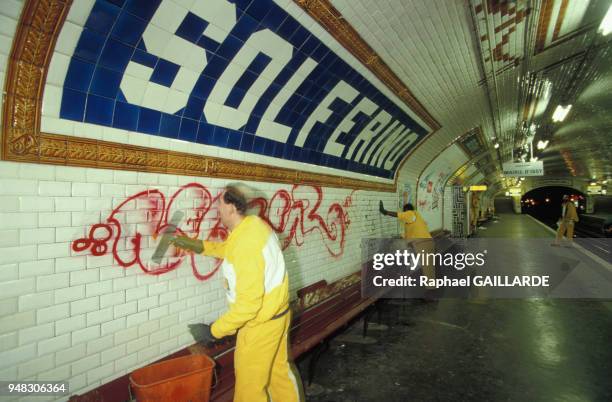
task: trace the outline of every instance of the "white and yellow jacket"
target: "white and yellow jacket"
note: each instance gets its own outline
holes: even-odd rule
[[[230,234],[225,242],[214,242],[204,241],[204,255],[223,258],[222,271],[225,278],[225,286],[226,294],[229,304],[229,310],[218,319],[211,327],[212,334],[217,338],[232,335],[243,326],[252,327],[267,321],[276,315],[285,311],[288,307],[289,300],[288,289],[288,282],[283,255],[277,236],[267,224],[257,216],[247,216]]]

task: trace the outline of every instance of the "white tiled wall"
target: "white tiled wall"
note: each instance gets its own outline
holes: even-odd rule
[[[452,232],[453,226],[453,219],[452,215],[453,211],[453,191],[452,186],[446,186],[444,190],[443,213],[443,229],[447,230]]]
[[[187,330],[187,323],[202,320],[212,322],[225,308],[218,274],[208,281],[199,281],[192,275],[190,266],[184,262],[178,269],[159,276],[146,275],[137,267],[121,268],[109,253],[96,257],[87,252],[77,253],[71,249],[72,241],[85,236],[92,224],[104,222],[114,207],[128,196],[144,189],[160,189],[168,198],[180,185],[195,182],[205,185],[214,196],[225,181],[212,179],[81,168],[0,162],[0,380],[31,379],[68,379],[73,393],[82,393],[191,344],[192,340]],[[382,217],[378,212],[378,199],[392,206],[397,199],[395,194],[358,191],[352,195],[352,206],[346,209],[350,219],[343,256],[336,258],[330,256],[318,229],[304,236],[302,246],[292,245],[285,251],[292,291],[321,279],[332,281],[359,269],[361,238],[394,234],[398,228],[392,219]],[[350,190],[325,188],[319,214],[325,219],[331,202],[343,203]],[[265,183],[251,183],[269,199],[278,189],[290,190],[291,186]],[[307,188],[304,197],[316,200],[314,190]],[[183,205],[189,205],[191,200],[185,196]],[[149,252],[155,247],[155,242],[150,242]]]

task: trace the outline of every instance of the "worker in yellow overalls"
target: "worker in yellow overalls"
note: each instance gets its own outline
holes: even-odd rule
[[[184,236],[177,237],[174,241],[175,246],[223,259],[222,269],[225,280],[225,289],[230,309],[211,325],[203,324],[190,325],[190,329],[196,339],[205,343],[215,342],[221,338],[238,333],[234,355],[236,382],[235,380],[234,402],[266,402],[270,400],[282,402],[297,402],[302,400],[301,382],[289,359],[288,338],[291,315],[289,309],[288,277],[282,252],[277,236],[267,224],[257,216],[245,216],[248,201],[244,190],[237,186],[227,186],[219,202],[220,221],[231,231],[225,242],[202,241]]]
[[[471,233],[475,233],[478,227],[478,220],[480,217],[480,193],[476,192],[471,192],[471,196],[470,219]]]
[[[404,228],[403,238],[407,240],[411,239],[415,239],[414,246],[416,252],[433,253],[435,248],[433,240],[426,223],[420,214],[414,210],[413,205],[409,203],[405,204],[402,211],[395,212],[385,210],[382,200],[379,203],[379,210],[383,215],[395,217],[403,224]],[[429,279],[435,279],[435,267],[431,264],[424,264],[422,268],[425,276]]]
[[[552,244],[554,246],[559,246],[565,234],[569,246],[573,244],[573,240],[574,224],[579,220],[575,205],[570,199],[569,195],[564,195],[562,205],[562,213],[559,219],[558,224],[558,230],[555,239]]]

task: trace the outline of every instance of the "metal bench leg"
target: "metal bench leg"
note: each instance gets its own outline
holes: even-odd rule
[[[308,373],[308,386],[310,386],[314,377],[316,366],[320,357],[324,352],[328,350],[329,346],[329,341],[325,340],[315,348],[309,362]]]
[[[377,317],[377,324],[383,324],[382,317],[384,300],[379,299],[366,309],[364,314],[363,325],[363,337],[367,337],[367,331],[371,316],[376,313]]]
[[[368,307],[365,312],[363,320],[363,332],[362,336],[365,338],[367,336],[367,332],[370,314],[370,307]]]

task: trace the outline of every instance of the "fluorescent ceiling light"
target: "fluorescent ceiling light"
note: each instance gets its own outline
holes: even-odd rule
[[[573,105],[568,105],[564,107],[565,106],[558,105],[553,114],[552,119],[555,122],[561,122],[564,120],[571,109]]]
[[[540,116],[546,109],[548,105],[551,98],[552,92],[552,84],[549,80],[545,80],[542,87],[534,113],[534,117]]]
[[[605,36],[612,32],[612,6],[611,4],[597,31],[599,32]]]
[[[544,141],[540,140],[537,144],[537,149],[542,150],[544,150],[547,146],[549,142],[549,140]]]

